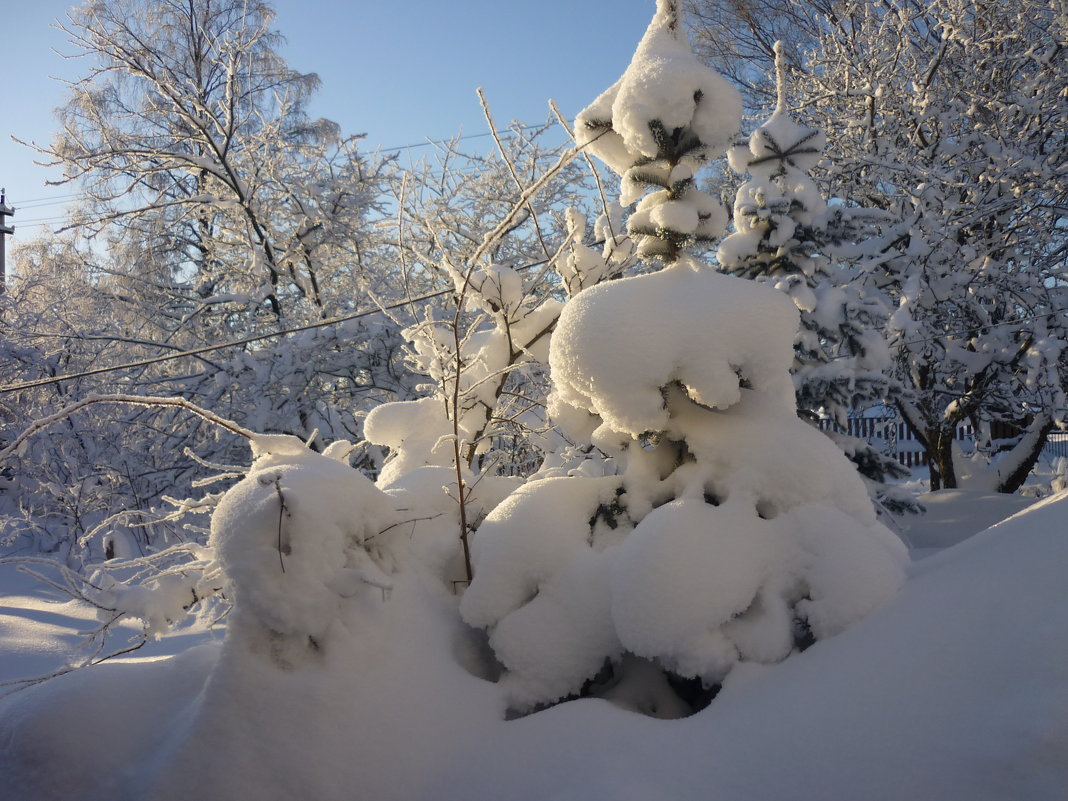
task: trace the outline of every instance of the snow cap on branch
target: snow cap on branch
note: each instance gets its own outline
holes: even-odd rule
[[[709,408],[725,409],[740,401],[742,387],[753,388],[777,399],[792,412],[794,401],[788,371],[792,356],[790,344],[798,324],[797,313],[783,296],[755,284],[733,279],[703,268],[688,256],[664,271],[602,284],[583,291],[565,306],[551,342],[549,358],[554,385],[549,404],[552,417],[561,421],[575,418],[569,407],[598,416],[612,432],[635,438],[647,431],[662,431],[669,423],[669,411],[664,402],[663,387],[673,383],[681,385],[692,400]],[[752,325],[754,318],[761,321],[758,332]],[[628,319],[628,326],[617,325],[619,319]]]
[[[578,115],[576,122],[576,139],[621,175],[640,160],[650,161],[659,157],[668,144],[685,145],[687,158],[699,163],[722,150],[738,129],[741,112],[740,96],[724,79],[704,66],[691,51],[685,33],[679,24],[679,13],[677,0],[658,0],[656,13],[637,49],[629,66],[621,78]]]
[[[753,131],[747,145],[736,145],[727,152],[731,169],[740,174],[748,173],[755,178],[773,178],[783,176],[791,169],[806,173],[816,166],[826,141],[825,135],[821,130],[799,125],[789,116],[785,66],[781,42],[775,42],[777,103],[774,112],[766,122]]]

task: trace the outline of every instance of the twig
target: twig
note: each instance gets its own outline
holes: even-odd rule
[[[500,138],[487,100],[481,87],[476,90],[489,128],[503,161],[520,192],[524,189],[523,183],[517,173],[511,159]],[[542,249],[547,259],[551,259],[550,253],[544,237],[540,223],[532,202],[528,201],[526,205],[532,220]]]
[[[46,428],[65,419],[78,410],[96,403],[112,403],[153,407],[179,407],[190,411],[206,420],[247,439],[252,439],[254,432],[182,398],[155,396],[111,395],[92,395],[68,405],[57,412],[33,423],[15,438],[9,446],[0,451],[0,462],[6,461],[29,437]]]
[[[283,517],[288,515],[288,509],[282,492],[280,486],[280,476],[276,476],[273,481],[273,485],[278,496],[280,504],[279,510],[277,534],[277,547],[279,556],[279,560],[282,572],[286,572],[283,559]]]
[[[410,523],[433,520],[440,516],[444,513],[438,513],[436,514],[424,517],[419,517],[405,520],[392,524],[381,530],[366,539],[372,540],[396,527]]]

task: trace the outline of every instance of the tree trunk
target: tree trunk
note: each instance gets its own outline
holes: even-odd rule
[[[930,471],[930,487],[931,491],[957,488],[957,478],[953,461],[953,448],[955,425],[948,428],[944,425],[929,426],[924,433],[927,441],[927,458]]]
[[[1039,457],[1046,443],[1048,435],[1054,427],[1053,419],[1042,413],[1032,423],[1022,436],[1019,442],[998,461],[1004,463],[1004,468],[999,470],[999,481],[997,492],[1013,494],[1023,485]]]

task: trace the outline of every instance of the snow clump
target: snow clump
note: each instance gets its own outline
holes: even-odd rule
[[[389,497],[344,461],[310,451],[298,438],[286,435],[257,435],[252,441],[254,461],[248,475],[224,495],[212,517],[210,542],[228,581],[234,607],[227,636],[270,636],[320,641],[333,623],[344,600],[372,589],[379,594],[390,589],[391,554],[377,538],[397,517]]]
[[[618,173],[624,174],[639,160],[651,161],[659,156],[664,145],[658,130],[671,135],[688,128],[701,145],[689,155],[693,162],[700,162],[720,153],[736,132],[741,112],[740,95],[726,80],[703,65],[694,55],[680,26],[677,3],[658,0],[656,13],[622,77],[579,114],[576,123],[576,140]]]
[[[602,284],[582,292],[565,307],[551,341],[549,362],[554,382],[549,411],[562,419],[569,416],[564,404],[599,416],[610,430],[632,436],[665,429],[669,420],[661,389],[677,381],[693,401],[709,408],[726,408],[738,402],[743,385],[767,393],[792,408],[793,387],[787,372],[794,356],[789,344],[797,327],[797,314],[783,296],[765,292],[754,283],[736,281],[688,259],[659,272]]]

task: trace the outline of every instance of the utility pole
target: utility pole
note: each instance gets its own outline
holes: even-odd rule
[[[10,207],[6,204],[6,190],[0,187],[0,295],[6,290],[6,236],[14,234],[14,227],[7,224],[6,218],[14,215],[14,209]]]

